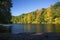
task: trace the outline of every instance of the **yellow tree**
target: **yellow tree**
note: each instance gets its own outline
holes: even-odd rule
[[[55,24],[60,24],[60,17],[56,18],[55,19]]]
[[[39,24],[40,22],[40,18],[42,11],[43,10],[37,10],[36,15],[36,17],[35,22]]]
[[[28,24],[32,22],[31,21],[32,14],[28,14],[27,16],[27,20]]]
[[[25,25],[27,22],[27,15],[25,15],[23,20],[24,20]]]
[[[50,8],[49,7],[46,11],[45,18],[44,19],[47,23],[51,23],[52,21],[52,9]]]

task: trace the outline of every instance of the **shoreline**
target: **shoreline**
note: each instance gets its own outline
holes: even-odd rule
[[[3,39],[6,40],[51,40],[49,39],[53,40],[57,40],[60,39],[60,33],[25,33],[13,34],[9,33],[11,34],[7,33],[2,33],[4,34],[0,33],[0,39],[3,40]]]

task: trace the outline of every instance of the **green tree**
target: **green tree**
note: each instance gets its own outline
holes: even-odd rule
[[[11,0],[0,0],[0,16],[1,14],[0,19],[0,23],[10,23],[11,17],[10,9],[12,6]]]

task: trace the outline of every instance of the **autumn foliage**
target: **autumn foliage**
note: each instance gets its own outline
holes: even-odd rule
[[[17,16],[12,16],[12,20],[11,21],[15,24],[36,24],[45,23],[43,24],[48,23],[49,24],[50,23],[57,24],[55,23],[60,24],[60,2],[58,2],[54,4],[47,8],[38,9],[38,10],[28,13]]]

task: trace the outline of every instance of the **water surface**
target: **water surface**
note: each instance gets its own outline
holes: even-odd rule
[[[12,33],[29,33],[27,32],[31,33],[36,32],[36,33],[47,32],[60,32],[60,24],[7,24],[12,26]]]

